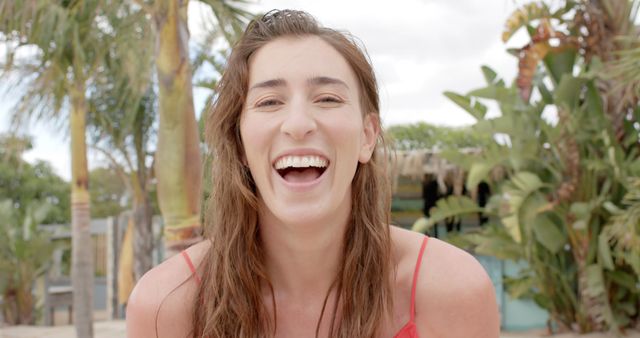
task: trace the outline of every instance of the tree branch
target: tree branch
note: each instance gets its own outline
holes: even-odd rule
[[[107,158],[114,168],[116,172],[127,188],[133,194],[133,188],[124,168],[117,161],[107,150],[96,145],[90,145],[91,148],[99,152],[107,157]]]

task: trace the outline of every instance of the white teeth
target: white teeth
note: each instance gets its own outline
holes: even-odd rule
[[[277,170],[284,169],[290,167],[298,168],[313,167],[323,168],[327,166],[328,162],[327,160],[319,156],[284,156],[278,160],[275,164],[275,169]]]

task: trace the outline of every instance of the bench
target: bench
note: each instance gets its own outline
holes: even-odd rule
[[[45,325],[52,326],[54,325],[55,316],[55,309],[58,307],[65,306],[68,310],[68,324],[72,324],[73,300],[73,291],[71,286],[48,286],[45,298],[45,309],[44,313],[45,317]]]

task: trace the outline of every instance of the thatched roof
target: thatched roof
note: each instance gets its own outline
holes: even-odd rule
[[[419,150],[400,151],[396,151],[394,157],[392,154],[391,163],[391,173],[393,181],[393,187],[395,192],[399,176],[408,177],[415,180],[422,180],[425,175],[431,175],[433,179],[437,180],[441,192],[446,192],[446,185],[453,185],[455,194],[459,195],[462,193],[466,178],[466,172],[463,168],[448,161],[440,156],[440,150],[434,149],[417,149]],[[502,168],[495,168],[490,175],[493,180],[499,180],[503,176],[503,172]],[[459,151],[464,154],[476,154],[481,150],[476,148],[464,148]]]

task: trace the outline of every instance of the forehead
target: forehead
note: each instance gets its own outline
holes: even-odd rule
[[[347,84],[350,89],[357,90],[357,86],[355,74],[345,59],[336,49],[319,37],[314,36],[306,37],[284,37],[276,39],[263,46],[254,53],[249,61],[249,87],[257,83],[277,79],[282,79],[288,84],[304,83],[309,79],[316,77],[329,77],[341,80]]]

